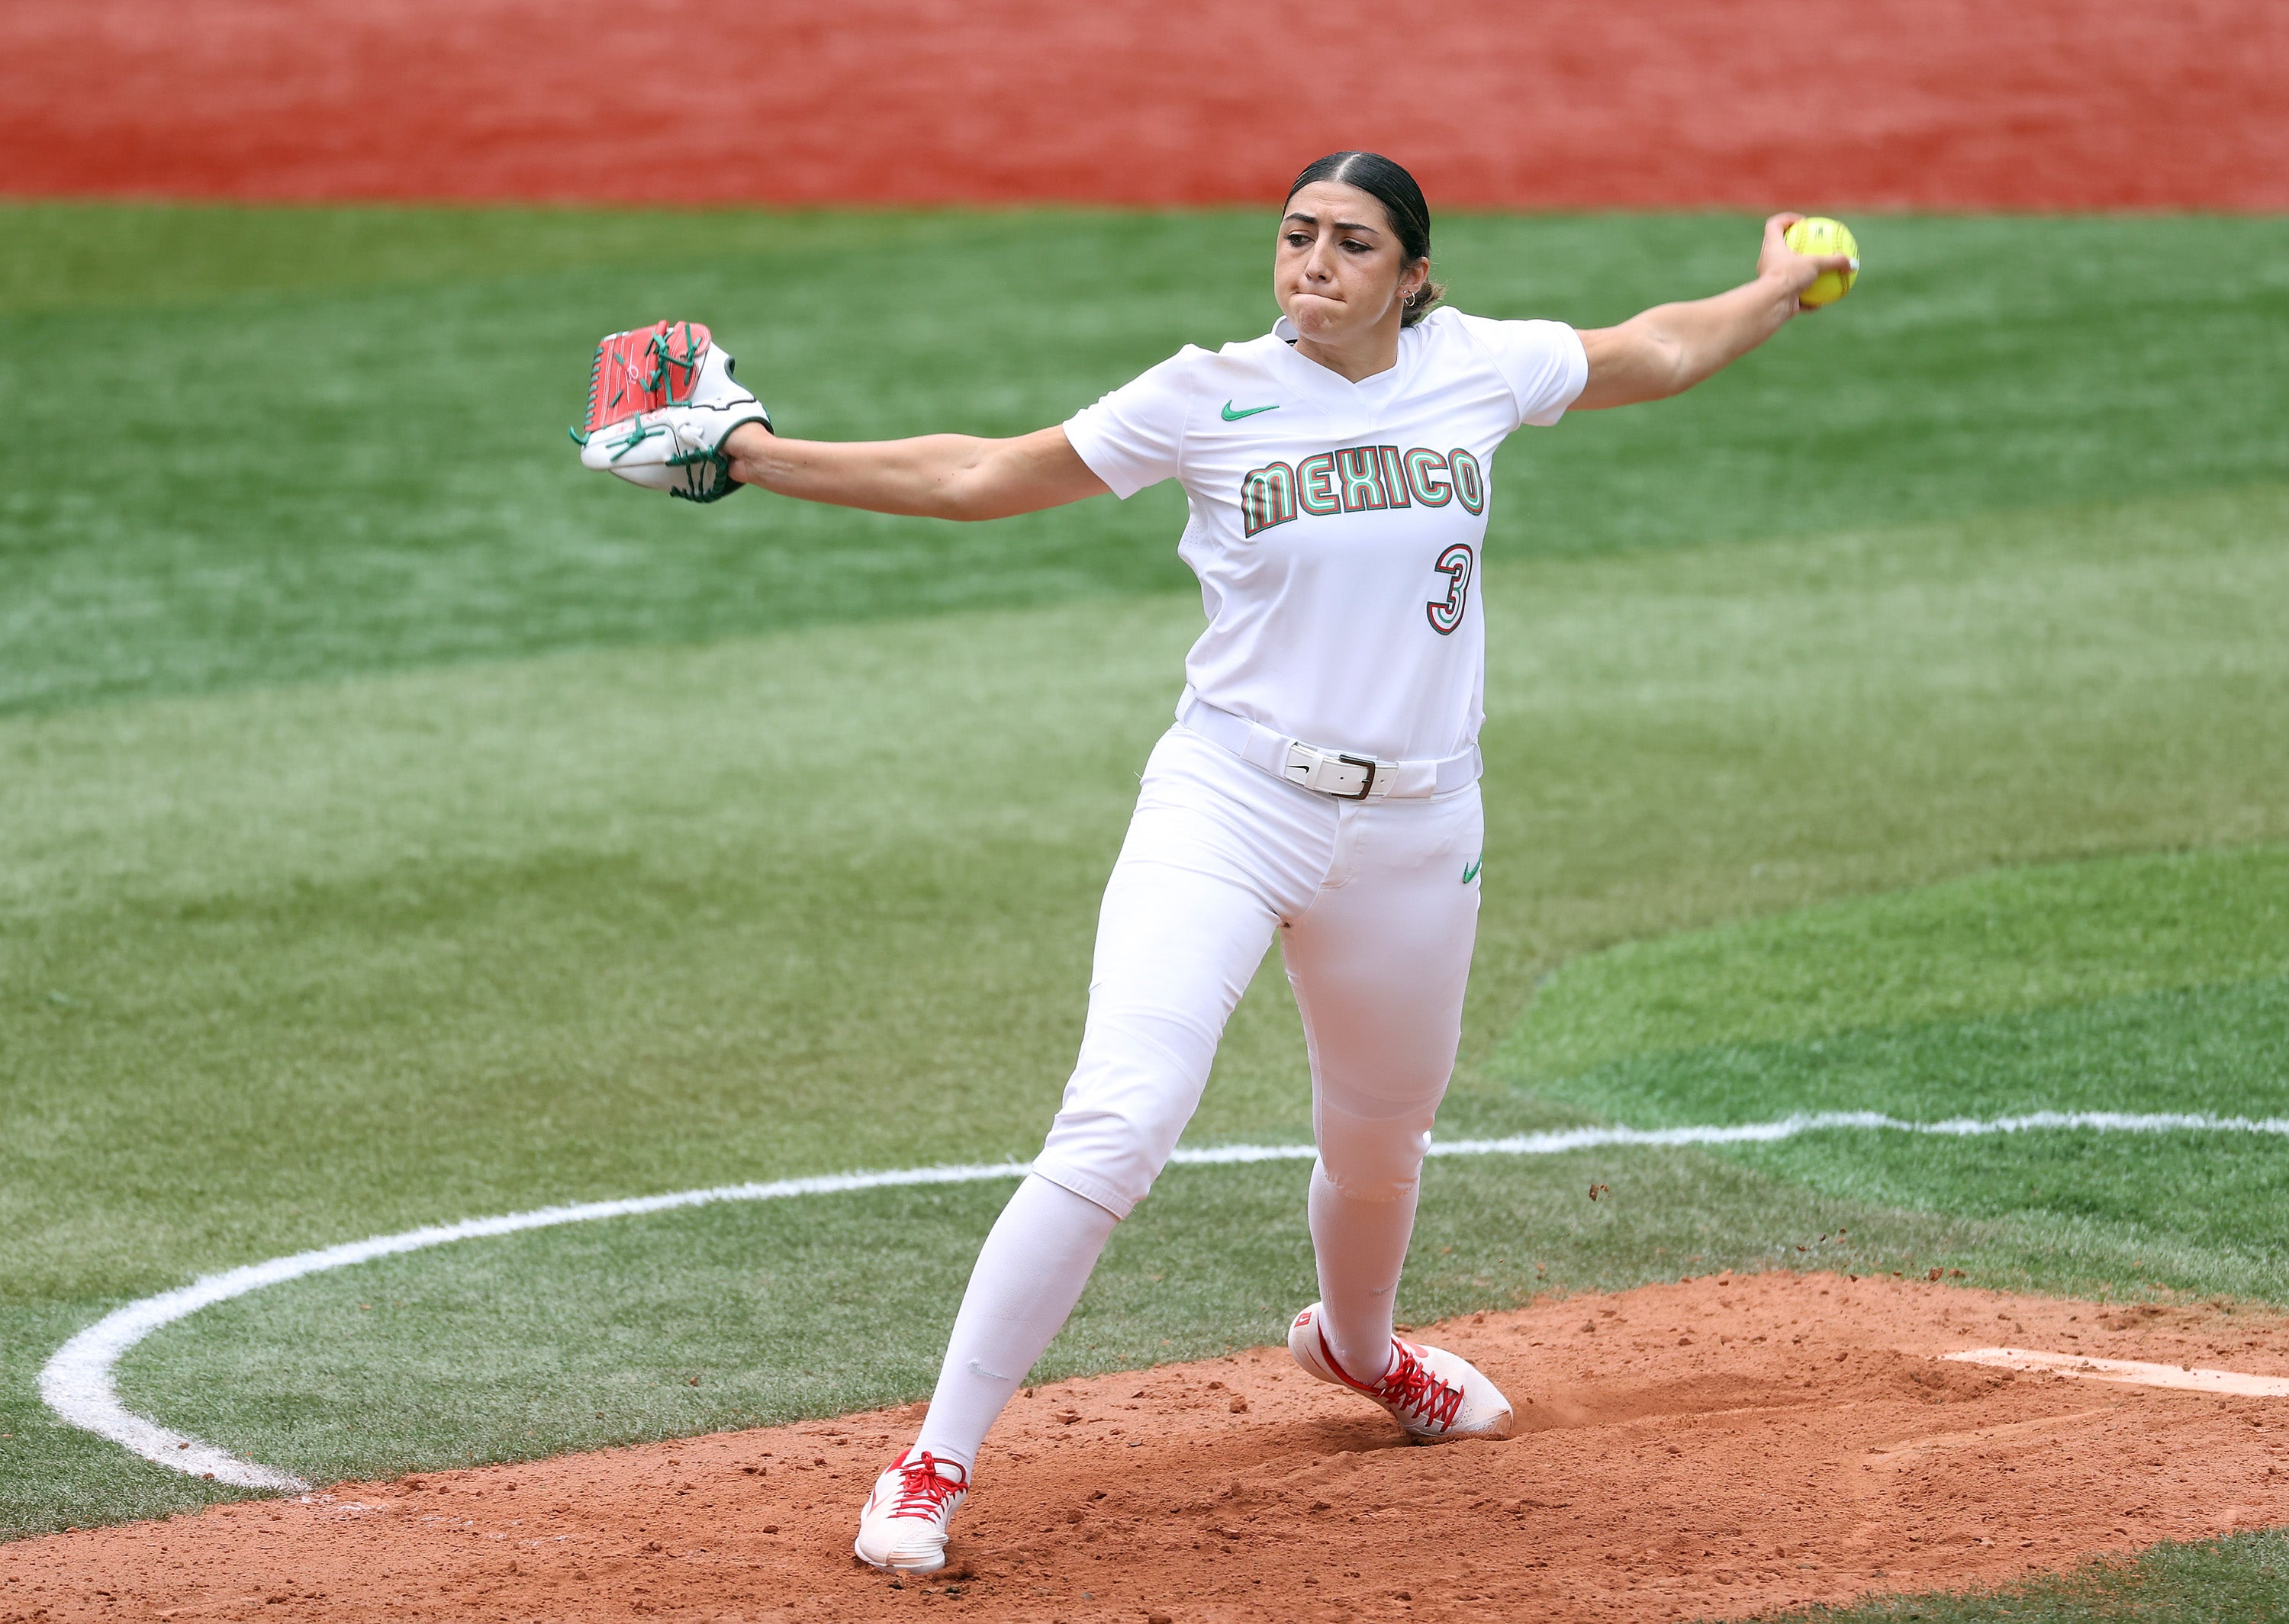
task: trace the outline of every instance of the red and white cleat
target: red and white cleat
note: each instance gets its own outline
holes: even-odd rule
[[[1416,1443],[1435,1443],[1460,1437],[1507,1438],[1514,1422],[1511,1404],[1489,1379],[1458,1355],[1393,1337],[1392,1365],[1378,1380],[1368,1383],[1356,1381],[1339,1365],[1320,1325],[1321,1305],[1315,1302],[1300,1312],[1291,1325],[1288,1342],[1292,1355],[1304,1370],[1319,1379],[1363,1393],[1387,1409]]]
[[[967,1497],[969,1475],[959,1464],[909,1450],[880,1476],[863,1507],[853,1553],[862,1561],[889,1571],[932,1572],[944,1565],[950,1519]]]

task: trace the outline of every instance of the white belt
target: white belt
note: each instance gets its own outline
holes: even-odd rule
[[[1308,744],[1204,701],[1188,685],[1175,713],[1178,723],[1274,776],[1334,798],[1355,800],[1426,798],[1465,787],[1480,776],[1480,756],[1476,745],[1446,759],[1393,762]]]

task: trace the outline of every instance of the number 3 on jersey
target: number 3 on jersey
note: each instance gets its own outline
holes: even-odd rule
[[[1441,635],[1450,634],[1462,624],[1466,611],[1474,560],[1472,547],[1459,543],[1448,546],[1440,554],[1433,569],[1448,577],[1448,591],[1444,600],[1432,600],[1425,605],[1428,620],[1433,630]]]

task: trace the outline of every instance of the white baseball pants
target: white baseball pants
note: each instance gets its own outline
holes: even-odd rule
[[[1388,1366],[1394,1293],[1415,1215],[1420,1169],[1459,1043],[1461,1010],[1477,924],[1482,816],[1477,785],[1427,799],[1344,801],[1287,784],[1179,726],[1162,737],[1149,760],[1134,818],[1103,900],[1082,1049],[1042,1153],[987,1239],[966,1294],[919,1446],[970,1466],[988,1427],[1072,1310],[1113,1225],[1145,1196],[1200,1102],[1224,1025],[1276,934],[1303,1019],[1312,1079],[1316,1145],[1308,1206],[1328,1333],[1344,1368],[1369,1380]]]

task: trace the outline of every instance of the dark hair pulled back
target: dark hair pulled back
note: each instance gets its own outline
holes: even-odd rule
[[[1398,237],[1405,264],[1429,259],[1431,216],[1422,189],[1408,171],[1388,157],[1371,152],[1352,150],[1327,155],[1304,166],[1292,184],[1282,206],[1305,187],[1322,180],[1352,186],[1374,196],[1384,207]],[[1422,321],[1446,293],[1443,285],[1427,280],[1422,289],[1406,301],[1401,325],[1409,327]]]

